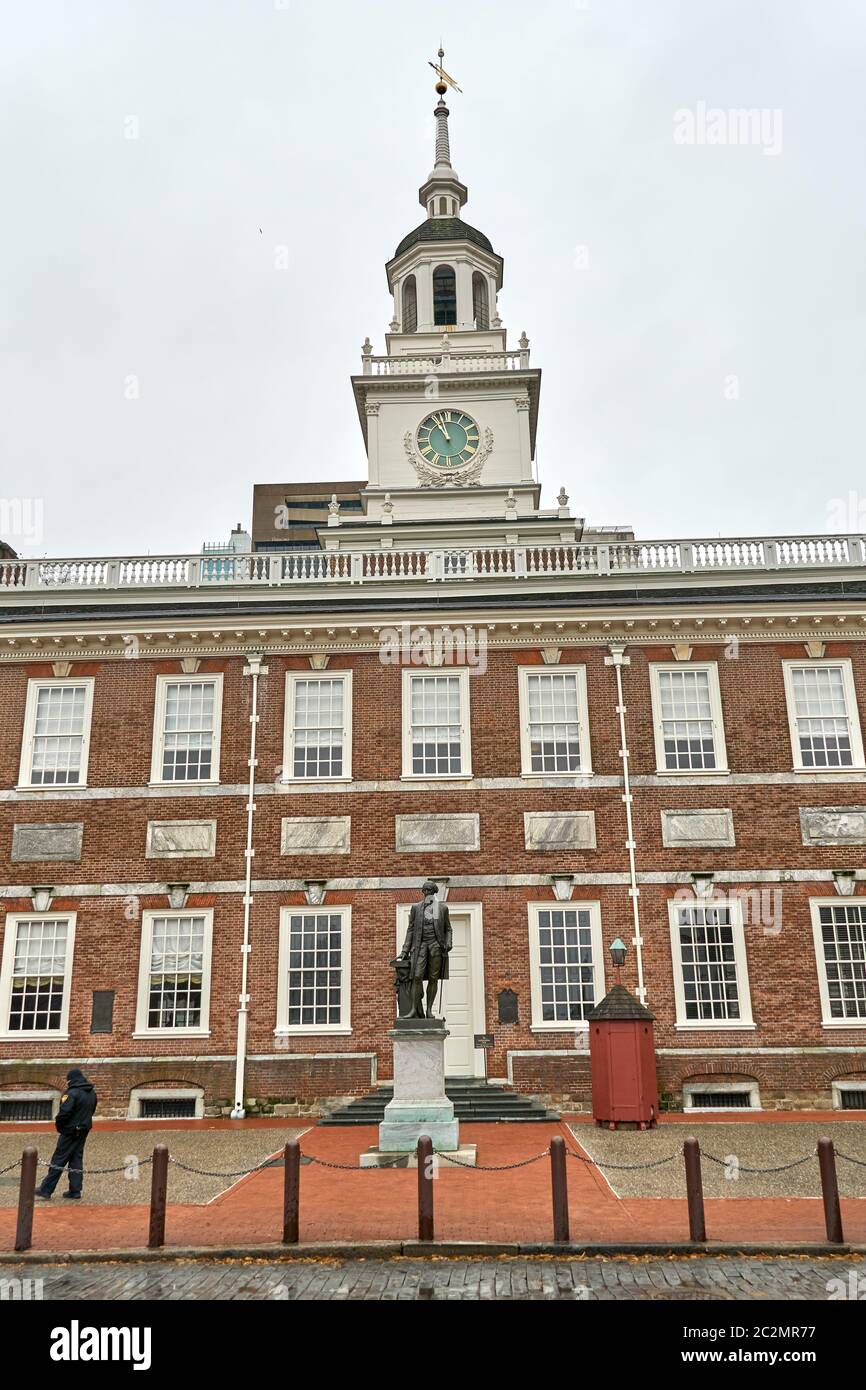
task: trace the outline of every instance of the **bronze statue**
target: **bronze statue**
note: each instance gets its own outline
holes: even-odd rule
[[[449,954],[452,948],[452,932],[447,905],[438,900],[438,886],[430,880],[422,886],[423,900],[411,907],[409,926],[402,951],[396,962],[398,973],[398,998],[400,993],[400,963],[408,962],[412,990],[410,1011],[401,1017],[418,1018],[423,1017],[434,1018],[433,1009],[440,982],[449,978]],[[423,983],[427,980],[426,1013],[422,1003]]]

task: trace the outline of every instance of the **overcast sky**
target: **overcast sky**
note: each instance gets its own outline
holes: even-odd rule
[[[0,273],[0,499],[23,534],[6,536],[25,555],[194,552],[250,519],[253,482],[365,477],[365,455],[349,383],[367,333],[380,352],[391,309],[383,268],[400,238],[423,219],[416,192],[433,164],[432,71],[441,28],[448,67],[465,91],[450,101],[453,162],[471,192],[464,218],[487,234],[506,261],[500,308],[512,344],[524,328],[543,374],[538,454],[546,507],[565,484],[575,512],[595,524],[631,523],[642,538],[866,530],[864,343],[866,296],[866,5],[839,0],[441,0],[434,6],[413,0],[3,0],[0,93],[3,210]],[[742,143],[737,126],[711,113],[754,108],[760,118]]]

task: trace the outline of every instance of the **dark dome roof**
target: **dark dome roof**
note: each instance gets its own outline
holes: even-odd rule
[[[403,239],[397,247],[394,258],[395,260],[411,247],[420,243],[461,240],[467,240],[479,246],[486,251],[495,255],[492,244],[484,234],[457,218],[437,218],[426,220]]]

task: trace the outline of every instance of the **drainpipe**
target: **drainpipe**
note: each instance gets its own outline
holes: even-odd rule
[[[244,925],[243,930],[241,991],[239,998],[235,1077],[235,1095],[231,1118],[241,1119],[245,1118],[244,1097],[244,1084],[249,1008],[248,971],[251,948],[249,939],[252,898],[253,822],[255,810],[256,748],[258,721],[258,678],[268,673],[268,668],[262,665],[263,655],[249,656],[243,675],[252,677],[251,709],[250,722],[249,787],[247,807],[247,836],[245,856]]]
[[[605,664],[615,668],[618,695],[616,711],[619,717],[620,735],[619,755],[622,761],[624,790],[623,797],[626,812],[627,830],[626,847],[628,851],[630,882],[629,895],[631,899],[634,933],[632,943],[635,947],[638,979],[637,995],[641,1003],[646,1005],[646,991],[643,972],[642,949],[643,942],[640,926],[639,891],[635,865],[635,845],[632,809],[633,798],[630,786],[630,771],[626,727],[626,709],[623,690],[622,669],[630,664],[630,658],[625,655],[625,644],[610,644],[610,656],[605,658]]]

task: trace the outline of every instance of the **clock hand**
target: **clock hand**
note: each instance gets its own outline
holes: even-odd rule
[[[444,421],[444,417],[437,417],[439,426],[447,441],[450,443],[451,439]]]

